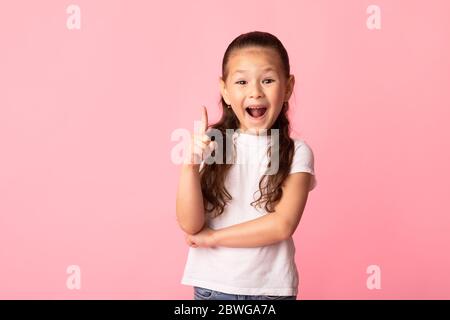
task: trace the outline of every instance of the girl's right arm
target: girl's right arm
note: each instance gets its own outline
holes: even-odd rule
[[[176,206],[177,221],[183,231],[189,234],[195,234],[202,230],[205,222],[203,199],[200,182],[199,165],[193,164],[183,164],[181,169],[180,178],[177,195]]]
[[[182,230],[189,234],[195,234],[202,230],[205,223],[205,211],[203,203],[203,198],[200,181],[200,175],[199,171],[201,162],[208,153],[212,152],[216,144],[210,140],[206,133],[208,126],[207,109],[203,107],[201,126],[199,132],[194,133],[191,141],[190,148],[181,170],[176,202],[176,214],[178,223]]]

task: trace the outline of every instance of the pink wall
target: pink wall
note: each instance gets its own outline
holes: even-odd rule
[[[449,145],[450,85],[450,1],[417,1],[259,1],[97,1],[77,0],[70,1],[1,1],[0,12],[0,298],[51,298],[192,299],[192,288],[180,284],[188,248],[175,220],[175,199],[179,166],[171,162],[171,133],[178,128],[192,129],[202,104],[207,105],[211,121],[219,120],[218,81],[221,59],[230,40],[242,33],[255,30],[268,31],[278,36],[290,53],[292,72],[297,79],[290,117],[297,132],[314,150],[318,187],[312,192],[301,224],[295,235],[300,276],[300,299],[411,299],[450,298],[450,196]],[[68,30],[66,9],[72,2],[81,8],[81,29]],[[66,267],[77,264],[81,269],[81,289],[70,289],[66,285]],[[381,289],[369,290],[366,284],[369,265],[379,265],[381,272]],[[381,8],[381,30],[369,30],[366,24],[370,4]]]

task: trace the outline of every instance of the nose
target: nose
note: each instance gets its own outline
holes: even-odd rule
[[[263,92],[261,87],[259,83],[257,82],[252,85],[249,86],[249,97],[254,99],[259,98],[263,96]]]

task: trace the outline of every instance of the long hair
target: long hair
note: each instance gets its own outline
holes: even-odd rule
[[[249,204],[251,205],[261,207],[262,203],[267,212],[275,212],[274,207],[278,203],[282,196],[282,188],[283,183],[289,174],[294,152],[294,142],[290,137],[290,125],[287,117],[287,113],[289,106],[288,102],[284,102],[281,112],[271,128],[269,128],[268,133],[273,129],[279,129],[279,162],[277,174],[266,175],[264,174],[259,182],[259,190],[260,194],[259,198]],[[215,212],[215,216],[222,214],[226,205],[233,198],[225,187],[226,176],[233,164],[226,161],[221,161],[222,163],[205,164],[200,172],[201,190],[202,190],[204,207],[207,213]],[[281,59],[283,70],[283,75],[288,79],[290,72],[289,58],[286,50],[280,40],[270,33],[257,31],[242,34],[233,40],[229,45],[225,52],[222,63],[222,78],[225,82],[228,75],[227,65],[231,53],[235,50],[250,47],[259,47],[275,49]],[[233,145],[234,141],[228,142],[227,140],[233,138],[226,134],[226,129],[238,130],[239,126],[239,120],[231,109],[229,109],[222,96],[220,102],[222,109],[222,115],[220,121],[208,127],[219,130],[222,134],[224,143],[222,145],[225,155],[230,154],[226,149],[228,145]],[[270,144],[267,151],[268,157],[271,153],[271,145]],[[268,167],[271,165],[269,160]]]

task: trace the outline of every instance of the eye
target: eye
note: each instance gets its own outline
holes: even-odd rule
[[[267,83],[271,83],[276,81],[273,79],[265,79],[264,81],[263,79],[263,83],[265,81],[271,81]],[[240,80],[242,81],[238,81],[234,83],[239,84],[246,84],[242,82],[247,82],[244,80]]]

